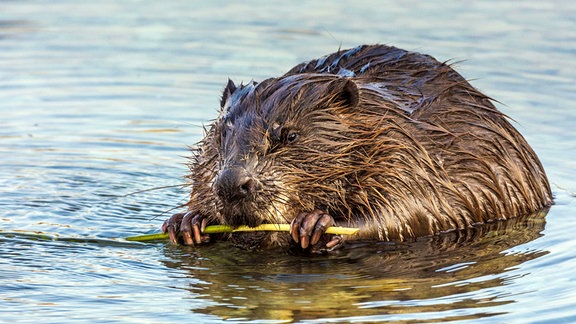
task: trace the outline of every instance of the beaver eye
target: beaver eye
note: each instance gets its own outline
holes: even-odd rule
[[[300,135],[297,131],[286,128],[282,128],[277,124],[270,133],[270,147],[269,152],[274,152],[283,146],[292,144],[298,140]]]
[[[300,135],[296,132],[291,132],[287,134],[286,138],[286,142],[290,144],[294,143],[297,140],[299,136]]]

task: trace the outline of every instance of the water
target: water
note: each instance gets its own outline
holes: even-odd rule
[[[396,2],[305,2],[297,5],[282,1],[241,2],[79,1],[0,1],[0,322],[221,322],[324,322],[375,321],[576,322],[576,242],[573,238],[576,212],[576,107],[576,6],[572,1]],[[199,249],[158,244],[125,243],[123,237],[157,231],[167,212],[185,201],[187,192],[177,187],[122,196],[149,188],[183,184],[187,147],[202,138],[202,124],[215,117],[221,90],[229,77],[238,82],[279,75],[301,61],[363,43],[384,43],[431,54],[440,60],[461,61],[456,68],[478,88],[503,103],[499,107],[510,116],[540,156],[552,183],[556,203],[545,217],[538,214],[516,222],[497,224],[489,231],[464,233],[460,236],[425,239],[409,244],[361,244],[330,256],[306,258],[275,251],[246,253],[222,243]]]

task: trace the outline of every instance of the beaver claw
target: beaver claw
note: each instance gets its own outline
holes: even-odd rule
[[[170,240],[173,244],[178,244],[180,240],[185,245],[197,245],[208,242],[210,238],[208,234],[202,235],[202,232],[206,229],[207,219],[203,216],[196,214],[190,210],[189,212],[176,214],[165,221],[162,226],[162,233],[168,233]]]
[[[312,246],[312,252],[321,252],[334,249],[337,246],[342,243],[342,237],[338,235],[325,235],[325,232],[328,227],[336,225],[332,216],[320,210],[315,210],[310,213],[300,213],[292,222],[290,228],[291,235],[294,241],[300,245],[302,249],[306,249],[310,246]]]

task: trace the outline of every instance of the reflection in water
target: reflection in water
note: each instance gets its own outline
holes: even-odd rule
[[[279,251],[246,252],[232,247],[226,242],[199,248],[167,246],[165,252],[169,259],[165,266],[189,272],[189,289],[192,298],[205,301],[194,311],[218,316],[223,319],[261,319],[294,321],[310,319],[368,320],[411,319],[425,320],[477,318],[499,314],[491,307],[514,303],[514,294],[504,289],[496,289],[514,280],[517,275],[506,274],[521,263],[546,255],[548,251],[525,251],[521,253],[505,251],[540,237],[545,225],[545,211],[528,217],[490,224],[465,231],[449,233],[408,243],[358,242],[328,256],[305,256]]]

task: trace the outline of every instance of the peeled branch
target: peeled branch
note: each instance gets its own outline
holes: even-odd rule
[[[263,224],[256,227],[241,226],[235,227],[227,225],[208,225],[202,233],[205,234],[228,233],[241,232],[268,231],[281,231],[290,232],[290,224]],[[165,240],[169,238],[168,233],[156,233],[154,234],[148,234],[128,237],[124,238],[128,241],[136,241],[141,242],[159,240]],[[341,235],[355,235],[359,230],[359,228],[333,227],[328,227],[325,232],[326,234]]]

